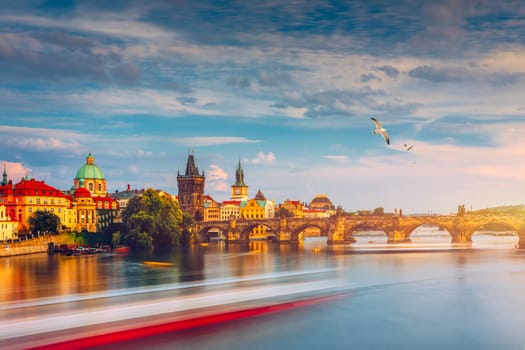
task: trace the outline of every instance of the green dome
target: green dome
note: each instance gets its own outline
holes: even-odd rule
[[[104,175],[102,171],[94,162],[94,157],[90,154],[89,154],[86,159],[86,164],[82,165],[78,170],[75,177],[75,180],[80,179],[105,179]]]

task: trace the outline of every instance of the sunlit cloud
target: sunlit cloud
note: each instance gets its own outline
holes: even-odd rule
[[[264,152],[258,152],[257,157],[253,159],[244,160],[249,164],[272,164],[276,159],[276,158],[273,152],[269,152],[265,155]]]
[[[23,164],[15,162],[10,162],[2,161],[0,165],[3,172],[5,166],[8,175],[8,179],[12,179],[14,183],[16,183],[27,175],[31,173],[31,169],[24,166]]]

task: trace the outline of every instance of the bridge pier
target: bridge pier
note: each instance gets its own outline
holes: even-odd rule
[[[387,235],[387,243],[390,244],[403,243],[407,243],[411,242],[410,238],[409,237],[410,232],[407,232],[403,230],[393,230],[391,231],[385,232]]]

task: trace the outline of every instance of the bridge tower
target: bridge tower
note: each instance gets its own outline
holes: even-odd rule
[[[202,221],[204,217],[204,193],[205,177],[203,171],[201,175],[195,163],[194,155],[189,153],[185,172],[183,176],[178,172],[177,176],[178,188],[178,200],[182,210],[190,214],[197,221]]]

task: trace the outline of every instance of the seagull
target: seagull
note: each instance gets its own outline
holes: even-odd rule
[[[406,144],[404,144],[404,146],[406,149],[406,151],[410,151],[413,147],[413,145],[409,146]]]
[[[376,119],[373,117],[371,117],[371,120],[375,123],[376,129],[374,130],[373,131],[374,134],[381,134],[385,140],[387,144],[390,144],[390,142],[388,134],[386,130],[386,129],[383,128],[381,122]]]

